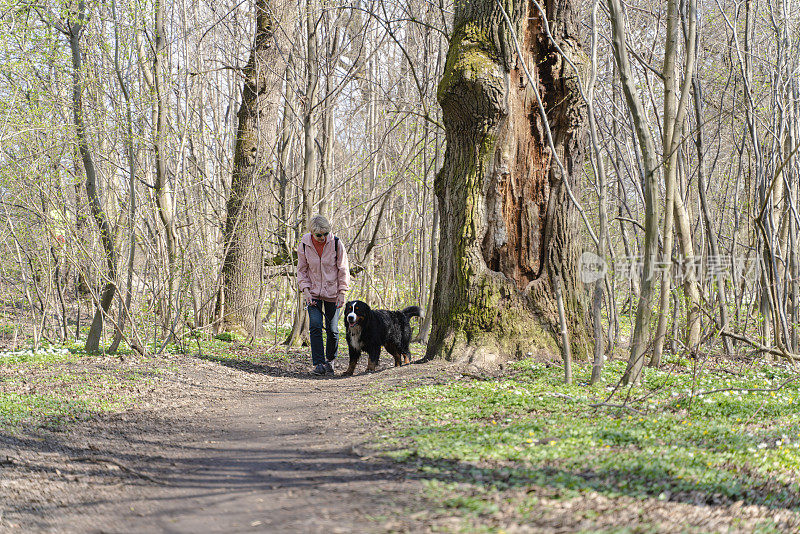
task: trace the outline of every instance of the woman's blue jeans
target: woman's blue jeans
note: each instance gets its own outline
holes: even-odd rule
[[[330,361],[336,357],[338,347],[339,331],[339,322],[340,308],[337,308],[335,302],[327,302],[320,299],[316,299],[313,305],[308,306],[310,338],[312,357],[312,362],[314,366],[325,363],[326,359]],[[326,343],[327,351],[323,345],[323,327],[326,333]]]

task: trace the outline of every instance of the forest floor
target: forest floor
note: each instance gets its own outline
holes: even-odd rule
[[[764,532],[791,532],[799,526],[795,512],[745,502],[714,504],[583,490],[575,495],[548,484],[528,484],[488,496],[493,505],[463,500],[454,505],[467,473],[480,480],[483,471],[466,462],[446,475],[413,458],[400,461],[389,457],[383,440],[392,433],[392,417],[378,416],[381,394],[456,382],[482,382],[488,378],[443,362],[388,369],[386,357],[379,372],[348,377],[310,377],[307,349],[270,354],[269,348],[233,343],[223,353],[204,354],[202,349],[155,358],[76,355],[65,352],[42,360],[23,355],[0,360],[0,400],[17,398],[19,407],[0,425],[0,532],[476,532],[753,532],[765,525]],[[505,504],[521,497],[535,497],[535,513],[521,516],[518,508]],[[413,407],[402,409],[413,419]]]
[[[378,530],[425,530],[416,520],[398,516],[421,505],[419,483],[407,467],[390,460],[374,457],[361,448],[371,432],[364,390],[407,379],[435,380],[447,371],[441,366],[414,366],[350,378],[310,377],[307,364],[286,359],[282,368],[232,358],[219,362],[195,357],[175,356],[143,363],[132,357],[123,361],[110,356],[72,362],[71,374],[86,372],[94,375],[95,368],[127,368],[128,373],[153,373],[146,382],[120,386],[121,397],[136,396],[136,403],[117,413],[93,414],[86,421],[68,426],[39,425],[35,430],[0,433],[0,532],[366,532]]]

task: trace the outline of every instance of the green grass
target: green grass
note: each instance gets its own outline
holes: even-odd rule
[[[136,404],[143,391],[155,388],[162,372],[171,365],[157,358],[130,358],[122,362],[116,358],[110,359],[102,355],[90,355],[75,347],[48,347],[36,351],[28,350],[9,352],[0,352],[0,430],[11,432],[35,431],[40,428],[59,430],[73,423],[87,420],[98,414],[122,411]]]
[[[15,330],[15,328],[13,324],[5,323],[4,324],[0,324],[0,337],[4,336],[8,337],[12,336]]]
[[[10,352],[0,352],[0,365],[11,365],[28,364],[34,366],[43,366],[77,359],[75,351],[71,351],[67,348],[51,347],[46,347],[36,351],[29,349]]]
[[[24,395],[12,393],[0,393],[0,429],[11,430],[33,423],[37,427],[53,429],[59,429],[68,424],[86,420],[93,414],[112,411],[117,406],[109,403],[96,403],[84,400],[61,398],[61,395],[35,394]]]
[[[220,336],[216,338],[203,334],[187,336],[178,343],[169,344],[161,356],[143,357],[122,343],[116,355],[86,353],[81,342],[63,346],[0,352],[0,431],[19,432],[34,431],[40,428],[63,429],[71,424],[89,419],[99,414],[120,412],[137,405],[144,391],[152,391],[158,388],[162,373],[179,364],[169,355],[198,354],[204,359],[240,368],[266,364],[285,368],[291,355],[287,351],[271,350],[265,340],[260,340],[250,346],[233,337]],[[288,336],[288,330],[279,334]]]
[[[443,498],[441,486],[437,486],[434,499],[467,514],[487,513],[498,492],[533,486],[556,490],[564,499],[590,491],[613,496],[716,503],[734,502],[800,510],[800,381],[798,375],[785,369],[764,366],[729,373],[722,369],[708,371],[694,384],[687,360],[674,360],[662,370],[647,370],[643,385],[632,390],[620,389],[607,404],[626,404],[627,408],[591,405],[605,402],[616,383],[587,386],[591,368],[581,364],[574,369],[575,385],[564,386],[562,369],[530,361],[516,363],[513,376],[486,381],[462,380],[444,384],[378,393],[381,421],[388,428],[378,445],[399,461],[416,462],[429,478],[444,483],[467,483],[472,490]],[[605,379],[616,382],[624,370],[625,362],[611,362],[606,368]],[[517,507],[523,516],[530,503],[523,498]],[[784,385],[779,391],[745,392],[740,389],[772,389]],[[734,390],[696,395],[700,392],[730,388]]]

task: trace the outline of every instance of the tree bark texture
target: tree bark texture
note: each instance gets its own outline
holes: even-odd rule
[[[537,352],[558,353],[558,315],[552,280],[561,278],[573,353],[581,357],[588,353],[588,301],[578,275],[578,260],[581,249],[581,230],[577,211],[568,198],[563,180],[568,180],[576,192],[586,142],[585,109],[579,95],[577,76],[545,34],[539,10],[530,1],[502,0],[519,40],[523,58],[518,56],[511,34],[496,0],[472,0],[456,4],[454,29],[438,97],[443,113],[447,145],[444,164],[434,183],[440,211],[440,250],[432,331],[426,358],[440,357],[473,361],[480,364]],[[553,38],[579,69],[585,68],[589,61],[579,46],[576,6],[571,0],[555,0],[545,6]],[[524,61],[538,85],[552,133],[554,145],[568,175],[562,176],[549,148],[543,121],[538,111],[534,93],[521,65]]]
[[[223,268],[224,285],[223,328],[227,331],[256,335],[260,323],[255,316],[261,281],[262,245],[261,233],[264,203],[259,198],[269,187],[272,154],[268,140],[274,137],[277,113],[278,85],[282,73],[274,64],[277,56],[274,41],[277,24],[273,7],[268,0],[257,0],[256,5],[256,34],[249,61],[244,70],[244,83],[241,102],[237,116],[238,123],[235,147],[233,172],[230,193],[227,203],[227,214],[225,230],[225,256]]]

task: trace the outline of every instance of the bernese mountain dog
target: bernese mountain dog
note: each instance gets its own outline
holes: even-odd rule
[[[410,306],[401,311],[379,310],[373,310],[364,301],[354,300],[346,303],[344,313],[344,319],[346,331],[346,338],[349,350],[349,365],[343,376],[351,376],[354,372],[362,351],[366,352],[368,356],[367,372],[371,372],[377,369],[382,345],[394,358],[395,366],[399,366],[410,363],[409,345],[411,337],[410,317],[421,317],[421,310],[419,306]]]

